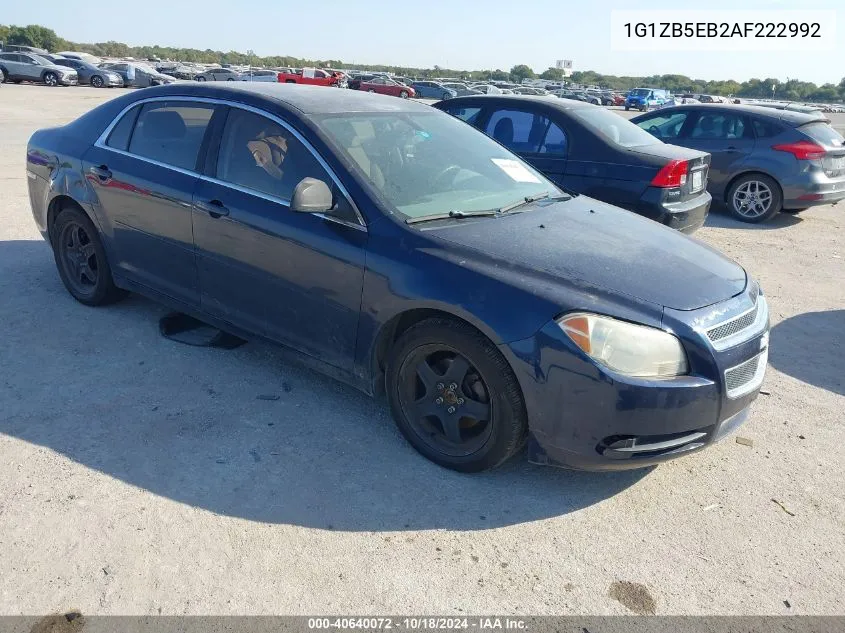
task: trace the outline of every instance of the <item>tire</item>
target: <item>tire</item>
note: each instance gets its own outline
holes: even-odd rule
[[[5,83],[8,79],[8,74],[7,70],[3,67],[0,67],[0,83]]]
[[[226,81],[234,81],[234,79],[230,77],[226,79],[228,80]]]
[[[399,97],[403,99],[407,99],[409,97],[409,93],[407,91],[403,90],[401,91],[400,92]]]
[[[392,415],[399,429],[412,446],[425,457],[443,467],[462,472],[476,472],[500,466],[524,445],[527,435],[527,414],[519,385],[508,363],[492,343],[478,331],[463,323],[446,318],[431,318],[416,324],[403,333],[388,353],[385,379],[387,395]]]
[[[442,96],[442,100],[446,100],[452,98],[452,97],[451,93],[444,92]]]
[[[747,223],[760,223],[772,217],[782,209],[782,194],[779,184],[772,178],[763,174],[755,174],[742,175],[732,183],[726,195],[726,205],[735,218]]]
[[[368,92],[373,93],[376,91],[373,89],[368,89]]]
[[[55,87],[58,86],[58,78],[57,74],[51,71],[49,71],[43,74],[42,80],[45,84],[51,87]]]
[[[206,80],[207,79],[203,76],[196,76],[195,79],[196,81],[201,82],[205,82]]]
[[[626,105],[624,108],[625,111],[629,111],[629,106]]]
[[[97,75],[92,76],[90,81],[92,87],[98,88],[102,88],[105,86],[105,82],[103,78]]]
[[[285,83],[291,84],[296,83],[295,80],[289,79],[287,79],[286,81],[285,79]]]
[[[97,229],[85,213],[78,208],[70,207],[60,211],[50,229],[51,243],[60,277],[68,292],[79,302],[91,306],[105,305],[121,299],[126,293],[115,285],[102,243]]]

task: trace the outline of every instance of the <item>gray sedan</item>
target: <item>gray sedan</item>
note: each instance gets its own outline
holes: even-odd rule
[[[98,68],[115,72],[121,76],[125,87],[145,87],[168,84],[176,82],[175,78],[163,74],[144,64],[138,63],[119,62],[121,63],[101,64]]]
[[[124,85],[123,78],[116,72],[98,67],[86,62],[80,60],[68,58],[59,58],[55,60],[55,64],[76,70],[80,84],[89,84],[94,87],[98,88],[109,87],[121,87]]]
[[[241,81],[245,78],[239,73],[228,68],[215,68],[196,75],[194,78],[197,81]]]
[[[65,85],[75,85],[79,82],[76,70],[57,65],[50,61],[37,55],[29,53],[22,53],[2,52],[0,56],[0,69],[7,80],[17,83],[24,81],[42,82],[50,86]]]

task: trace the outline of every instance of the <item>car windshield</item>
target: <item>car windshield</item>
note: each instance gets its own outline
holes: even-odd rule
[[[34,54],[30,54],[30,57],[42,65],[54,65],[53,62],[39,55]]]
[[[158,72],[151,67],[145,64],[139,63],[135,63],[134,65],[136,69],[137,69],[149,74],[158,74]]]
[[[588,107],[571,110],[572,115],[589,129],[615,144],[627,148],[639,146],[652,145],[661,142],[636,125],[614,113],[600,108]]]
[[[633,96],[647,96],[649,95],[651,91],[647,89],[635,89],[631,91],[630,95]]]
[[[373,113],[325,115],[316,119],[317,123],[339,152],[377,192],[390,211],[414,218],[449,212],[461,213],[498,209],[546,192],[552,195],[559,195],[557,188],[543,176],[493,140],[466,124],[444,113],[435,111],[430,113],[416,112]]]

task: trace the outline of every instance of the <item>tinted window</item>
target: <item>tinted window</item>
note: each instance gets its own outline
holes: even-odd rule
[[[481,107],[465,107],[453,106],[445,109],[449,114],[466,122],[474,125],[481,110]]]
[[[753,128],[755,133],[758,138],[764,138],[773,137],[779,134],[783,131],[782,127],[770,121],[761,119],[753,119]]]
[[[221,142],[217,168],[217,179],[287,200],[292,197],[294,188],[305,176],[322,180],[331,186],[332,180],[311,152],[286,129],[277,123],[265,117],[233,107],[230,112],[225,125]]]
[[[173,101],[148,103],[143,106],[131,138],[129,149],[131,153],[184,169],[194,170],[204,134],[214,110],[212,105]]]
[[[549,119],[542,115],[524,111],[512,110],[499,110],[490,117],[485,132],[496,140],[515,152],[526,153],[535,153],[539,151],[550,123]]]
[[[698,118],[690,133],[690,138],[703,140],[714,139],[737,139],[742,138],[745,134],[745,128],[744,117],[735,113],[724,113],[715,112],[711,113],[702,113]]]
[[[115,126],[106,141],[106,145],[113,148],[123,150],[127,150],[133,127],[141,106],[136,106],[127,112]]]
[[[8,61],[16,61],[16,55],[9,53],[4,53],[0,54],[0,59],[4,59]]]
[[[831,125],[821,122],[806,124],[799,127],[798,130],[821,144],[829,146],[842,147],[845,140]]]
[[[540,149],[541,153],[560,155],[565,155],[567,151],[567,138],[565,133],[556,123],[552,122],[548,128],[544,141]]]
[[[597,107],[582,107],[571,110],[572,116],[579,120],[587,129],[616,145],[628,147],[651,145],[655,143],[655,138],[636,125],[614,113]]]
[[[637,125],[659,139],[676,139],[680,134],[681,129],[688,116],[689,113],[684,111],[662,114],[650,117],[637,123]]]

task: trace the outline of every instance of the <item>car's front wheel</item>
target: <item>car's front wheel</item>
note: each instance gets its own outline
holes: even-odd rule
[[[104,81],[102,77],[98,75],[96,75],[91,78],[91,83],[92,87],[98,88],[102,88],[103,87],[105,82]]]
[[[734,217],[742,221],[750,223],[757,223],[762,222],[770,218],[780,211],[782,204],[782,195],[778,183],[770,177],[763,174],[748,174],[737,179],[730,187],[727,194],[727,205]]]
[[[70,207],[62,210],[56,218],[50,232],[55,261],[62,281],[70,294],[81,303],[92,306],[111,303],[123,297],[125,293],[114,284],[111,272],[98,231],[86,214],[79,209]]]
[[[410,327],[391,348],[386,364],[386,388],[392,414],[402,434],[422,455],[442,466],[462,472],[475,472],[499,466],[523,446],[527,434],[527,416],[521,391],[511,368],[493,344],[478,331],[463,323],[444,318],[431,318]]]
[[[400,98],[406,99],[409,97],[409,93],[407,91],[403,90],[399,93]]]
[[[43,79],[44,83],[49,86],[54,87],[58,85],[58,77],[56,73],[50,71],[44,74]]]

